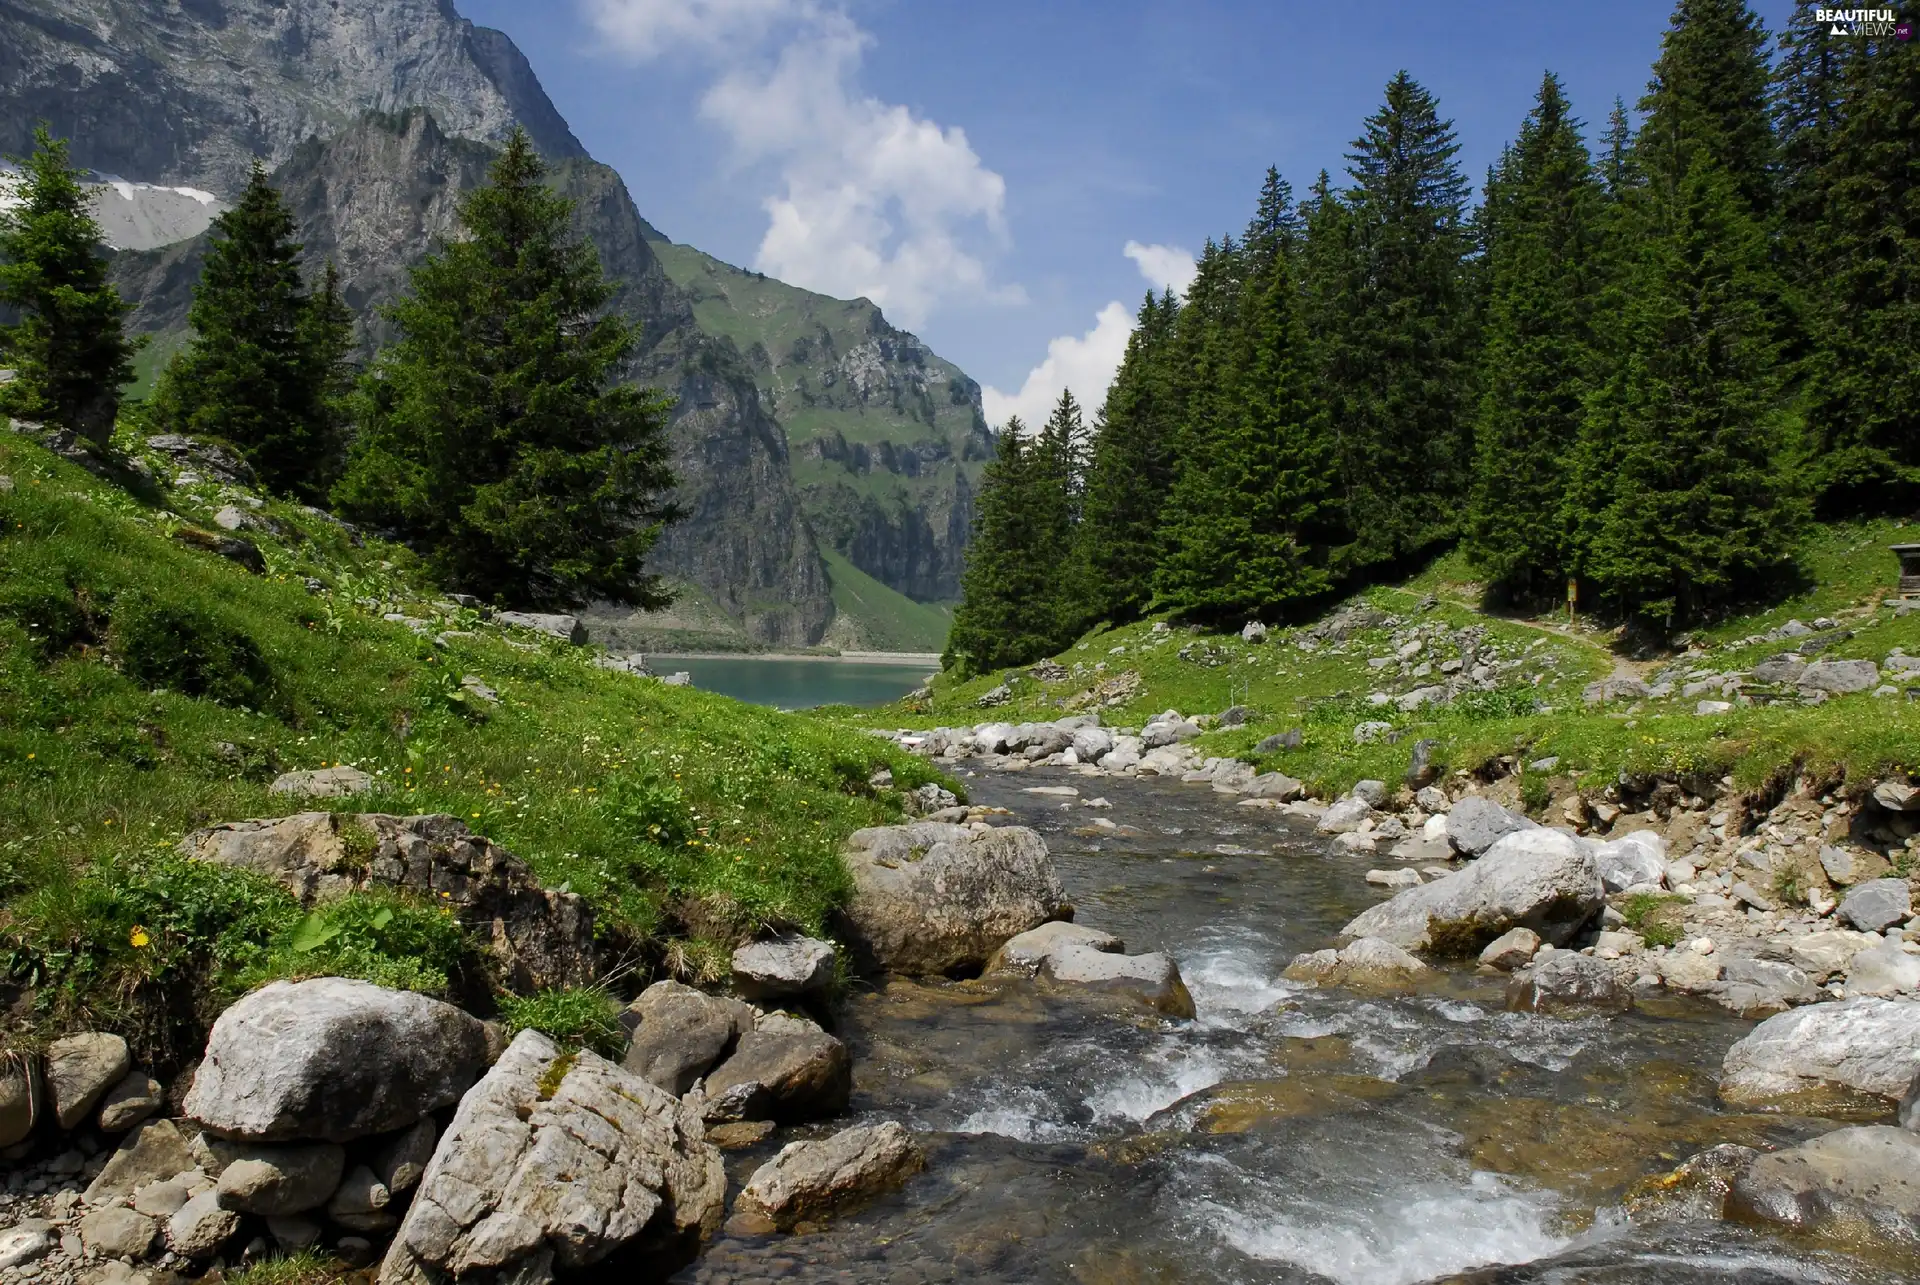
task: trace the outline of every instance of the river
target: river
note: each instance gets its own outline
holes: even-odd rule
[[[1915,1267],[1841,1256],[1714,1220],[1634,1223],[1620,1209],[1629,1187],[1715,1142],[1787,1145],[1834,1127],[1834,1122],[1728,1111],[1714,1095],[1721,1056],[1752,1024],[1696,1001],[1650,1002],[1628,1016],[1559,1017],[1505,1012],[1501,982],[1460,967],[1419,993],[1383,998],[1292,983],[1279,976],[1293,954],[1327,945],[1348,917],[1381,897],[1362,882],[1368,857],[1339,855],[1305,828],[1190,785],[1037,772],[972,777],[973,801],[1009,807],[1046,837],[1082,923],[1119,933],[1130,951],[1162,949],[1176,956],[1199,1011],[1189,1022],[1015,983],[904,981],[852,993],[838,1019],[855,1056],[854,1118],[903,1120],[927,1139],[929,1168],[903,1190],[808,1235],[768,1238],[722,1235],[677,1282],[1077,1282],[1090,1285],[1226,1282],[1242,1285],[1410,1285],[1431,1281],[1555,1285],[1892,1285]],[[795,1132],[727,1160],[736,1185]],[[1072,783],[1083,802],[1025,793],[1025,788]],[[1088,827],[1096,816],[1118,823],[1119,832]]]
[[[896,700],[921,685],[938,668],[937,663],[917,664],[862,662],[827,657],[803,659],[785,658],[684,656],[649,654],[648,664],[656,673],[688,672],[695,687],[750,703],[786,709],[800,709],[829,704],[876,706]]]

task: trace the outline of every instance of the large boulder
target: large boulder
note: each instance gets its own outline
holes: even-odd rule
[[[427,1285],[450,1278],[541,1285],[560,1271],[583,1271],[621,1251],[623,1267],[644,1279],[664,1279],[717,1225],[723,1209],[725,1175],[719,1152],[707,1143],[694,1107],[588,1051],[565,1053],[543,1034],[525,1030],[482,1081],[464,1098],[424,1175],[379,1273],[382,1285]]]
[[[676,1096],[683,1095],[727,1054],[742,1035],[754,1029],[756,1010],[741,1001],[708,995],[676,981],[664,980],[648,987],[629,1007],[629,1013],[638,1020],[622,1062],[623,1067]]]
[[[1890,1125],[1840,1129],[1794,1147],[1758,1157],[1734,1180],[1724,1208],[1728,1218],[1799,1233],[1853,1242],[1883,1239],[1912,1248],[1920,1241],[1920,1134]]]
[[[342,765],[335,767],[289,772],[278,776],[269,787],[271,793],[297,798],[345,798],[365,793],[373,789],[376,779],[359,768]]]
[[[707,1118],[715,1120],[770,1120],[788,1122],[830,1117],[845,1109],[852,1088],[852,1062],[845,1044],[808,1019],[778,1012],[760,1015],[752,1029],[742,1034],[734,1051],[707,1077]]]
[[[56,1120],[62,1129],[70,1130],[79,1126],[106,1092],[122,1080],[131,1068],[131,1057],[126,1041],[119,1035],[89,1032],[54,1040],[47,1048],[46,1085]]]
[[[184,1103],[184,1112],[217,1136],[244,1141],[313,1140],[339,1142],[405,1128],[427,1114],[456,1103],[486,1067],[488,1047],[485,1025],[456,1007],[425,996],[341,978],[321,978],[295,983],[275,982],[245,997],[219,1016],[210,1035],[205,1056]]]
[[[471,831],[457,817],[309,812],[283,817],[232,822],[190,833],[181,846],[189,858],[255,870],[269,875],[308,905],[374,886],[402,889],[450,906],[499,963],[505,982],[517,992],[591,984],[598,975],[591,907],[577,893],[544,890],[527,866],[504,848]]]
[[[1840,903],[1837,913],[1839,919],[1861,932],[1880,932],[1909,918],[1912,912],[1910,887],[1904,878],[1881,878],[1856,885]]]
[[[1920,1072],[1920,1001],[1857,998],[1835,1003],[1816,1004],[1769,1017],[1730,1048],[1724,1059],[1719,1093],[1732,1103],[1755,1105],[1807,1095],[1866,1094],[1898,1102]]]
[[[777,1157],[754,1172],[735,1203],[735,1218],[746,1232],[791,1230],[797,1222],[817,1220],[895,1187],[924,1166],[924,1155],[910,1133],[895,1121],[877,1125],[852,1127],[821,1141],[801,1141],[788,1144]]]
[[[1485,946],[1514,927],[1527,927],[1551,944],[1563,945],[1604,907],[1604,890],[1592,857],[1572,837],[1557,831],[1536,828],[1510,833],[1496,842],[1478,861],[1463,870],[1403,892],[1359,915],[1341,930],[1349,938],[1378,937],[1403,948],[1460,956],[1477,955]]]
[[[1611,964],[1598,958],[1569,951],[1557,951],[1515,975],[1509,983],[1506,1000],[1508,1010],[1530,1012],[1590,1009],[1624,1012],[1633,1006],[1632,996]]]
[[[863,966],[911,974],[947,975],[978,970],[1005,940],[1051,919],[1070,916],[1063,889],[1043,839],[1024,827],[980,828],[923,822],[903,826],[862,829],[850,837],[845,856],[855,889],[841,917],[842,934]]]
[[[1855,953],[1849,964],[1846,987],[1849,994],[1858,996],[1891,995],[1906,993],[1920,989],[1920,957],[1906,953],[1896,941],[1887,940]]]
[[[588,631],[576,616],[561,614],[513,612],[497,612],[492,619],[501,626],[527,629],[560,639],[576,646],[585,645],[588,640]]]
[[[1468,795],[1460,800],[1447,815],[1446,836],[1453,850],[1465,857],[1480,857],[1506,835],[1535,827],[1536,823],[1524,816],[1513,812],[1482,796]]]
[[[750,943],[735,949],[731,962],[733,982],[740,994],[750,1000],[777,999],[808,994],[828,988],[834,978],[835,950],[831,943],[799,935],[787,935],[775,939]]]
[[[1872,690],[1879,682],[1880,677],[1878,665],[1870,660],[1825,660],[1809,665],[1796,681],[1800,687],[1838,695]]]

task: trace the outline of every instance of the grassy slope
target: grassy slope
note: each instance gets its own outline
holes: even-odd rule
[[[923,726],[1059,717],[1075,693],[1131,670],[1143,679],[1138,697],[1103,714],[1108,725],[1136,725],[1169,706],[1190,713],[1216,712],[1235,702],[1253,706],[1257,716],[1247,728],[1209,733],[1196,744],[1208,754],[1234,754],[1310,781],[1326,794],[1368,777],[1398,781],[1418,737],[1438,737],[1445,762],[1476,769],[1504,755],[1525,761],[1557,756],[1560,772],[1673,771],[1731,773],[1745,786],[1796,760],[1869,775],[1920,765],[1920,705],[1904,700],[1852,695],[1815,708],[1793,704],[1739,708],[1725,716],[1697,717],[1691,699],[1649,703],[1637,713],[1585,707],[1580,688],[1620,666],[1599,634],[1559,632],[1563,622],[1486,617],[1467,605],[1478,593],[1462,560],[1449,556],[1406,584],[1366,595],[1376,605],[1410,620],[1444,619],[1449,625],[1482,624],[1509,654],[1532,658],[1501,692],[1465,697],[1451,707],[1411,714],[1368,706],[1363,697],[1383,684],[1365,662],[1391,652],[1387,631],[1369,631],[1344,646],[1307,654],[1292,645],[1301,630],[1275,630],[1266,645],[1244,645],[1236,635],[1195,634],[1179,628],[1157,639],[1146,622],[1091,635],[1057,658],[1076,672],[1065,682],[1043,683],[1018,670],[957,684],[939,677],[931,703],[889,706],[862,719],[877,725]],[[1835,616],[1855,632],[1825,655],[1883,660],[1896,646],[1920,655],[1920,612],[1902,619],[1874,606],[1895,584],[1895,560],[1885,545],[1920,539],[1920,527],[1884,522],[1826,527],[1810,542],[1803,560],[1809,584],[1788,601],[1705,631],[1710,649],[1690,664],[1727,671],[1786,650],[1782,643],[1745,643],[1743,639],[1796,617]],[[1352,731],[1359,721],[1390,720],[1403,735],[1395,744],[1354,745]],[[1252,746],[1276,731],[1296,726],[1306,733],[1303,747],[1260,756]],[[977,698],[1008,677],[1013,679],[1013,701],[982,709]],[[1223,661],[1215,666],[1178,657],[1192,643]],[[1417,604],[1430,593],[1441,601],[1422,615]],[[1537,699],[1553,712],[1524,712]]]
[[[868,789],[869,773],[888,764],[903,787],[929,778],[928,769],[864,734],[594,668],[586,651],[507,638],[439,603],[404,551],[371,540],[361,549],[333,522],[277,501],[262,511],[281,531],[252,531],[270,566],[262,577],[167,537],[243,496],[211,486],[140,500],[11,435],[0,436],[0,546],[0,980],[34,988],[34,1025],[46,1030],[86,1019],[139,1024],[122,1009],[184,980],[209,996],[276,971],[330,966],[328,953],[290,959],[287,937],[297,918],[283,896],[224,869],[215,878],[168,855],[182,832],[211,822],[318,807],[457,815],[526,859],[549,887],[567,884],[596,904],[603,926],[633,941],[642,960],[712,960],[727,939],[773,921],[818,929],[845,887],[837,846],[852,829],[898,817],[897,796]],[[379,778],[371,798],[299,805],[266,790],[277,772],[347,762]],[[440,958],[429,926],[403,915],[364,944],[374,964],[337,967],[405,981],[409,955],[420,955],[428,989]],[[380,616],[399,611],[468,633],[443,648]],[[466,676],[498,690],[497,707],[458,694]],[[719,941],[670,944],[696,931]]]
[[[842,617],[858,622],[859,642],[864,650],[920,652],[941,652],[951,624],[951,608],[943,605],[917,603],[864,573],[840,555],[828,550],[824,555],[830,577],[835,605]]]

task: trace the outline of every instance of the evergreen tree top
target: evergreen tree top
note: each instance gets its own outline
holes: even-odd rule
[[[1635,146],[1640,166],[1670,190],[1678,189],[1696,152],[1704,152],[1729,174],[1750,209],[1763,214],[1771,209],[1775,143],[1769,112],[1768,36],[1760,17],[1742,0],[1678,0],[1648,87],[1639,107],[1646,117]]]
[[[1365,120],[1362,134],[1347,155],[1355,200],[1388,210],[1425,209],[1444,223],[1458,223],[1463,216],[1470,190],[1454,161],[1460,147],[1450,121],[1440,120],[1436,99],[1403,69],[1388,82],[1383,108]]]

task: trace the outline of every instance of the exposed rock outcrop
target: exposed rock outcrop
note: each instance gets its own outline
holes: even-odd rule
[[[725,1176],[719,1152],[705,1142],[702,1124],[691,1106],[590,1052],[564,1053],[546,1036],[526,1030],[464,1099],[436,1150],[380,1271],[381,1285],[416,1285],[483,1274],[487,1279],[537,1285],[564,1271],[581,1271],[619,1256],[623,1268],[666,1274],[716,1228],[723,1211]]]
[[[1802,1097],[1852,1093],[1899,1102],[1920,1072],[1920,1001],[1862,998],[1795,1009],[1768,1018],[1727,1051],[1719,1091],[1729,1102],[1759,1104]]]
[[[1573,838],[1560,832],[1536,828],[1507,834],[1495,842],[1480,859],[1463,870],[1403,892],[1355,917],[1341,932],[1346,938],[1379,937],[1406,949],[1472,956],[1513,927],[1528,927],[1546,941],[1560,946],[1601,911],[1605,894],[1593,859]]]
[[[924,1155],[910,1133],[900,1124],[890,1121],[878,1125],[852,1127],[821,1141],[804,1141],[788,1144],[777,1157],[754,1172],[735,1203],[735,1219],[748,1231],[790,1230],[801,1220],[814,1220],[849,1207],[898,1185],[924,1166]]]

